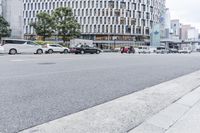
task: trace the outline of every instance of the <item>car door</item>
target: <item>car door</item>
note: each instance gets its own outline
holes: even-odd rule
[[[50,50],[50,49],[54,51],[55,52],[59,51],[58,50],[56,45],[55,44],[51,44],[51,46],[50,44],[48,49]]]
[[[24,47],[25,51],[24,49],[25,53],[36,53],[36,52],[39,47],[38,45],[31,41],[27,41],[24,45]]]
[[[87,45],[86,45],[82,48],[84,48],[85,53],[91,53],[91,50],[89,46]]]
[[[57,52],[63,52],[64,50],[64,49],[61,45],[57,44],[56,47]]]
[[[26,45],[25,47],[26,41],[17,40],[13,40],[13,44],[11,46],[16,49],[18,53],[25,53],[25,49]]]

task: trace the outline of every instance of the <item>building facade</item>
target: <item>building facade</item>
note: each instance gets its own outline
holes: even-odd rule
[[[24,24],[23,28],[23,32],[25,36],[35,35],[33,28],[29,24],[34,21],[36,21],[36,14],[40,12],[45,12],[52,13],[53,10],[58,7],[71,7],[75,16],[77,20],[81,25],[81,33],[82,33],[81,37],[85,39],[89,39],[94,40],[96,44],[122,43],[130,43],[142,41],[149,38],[150,31],[155,23],[159,23],[160,18],[161,16],[161,12],[165,10],[165,0],[23,0],[23,20]]]
[[[182,25],[181,30],[181,40],[186,41],[184,40],[188,40],[188,32],[191,28],[191,25]]]
[[[171,39],[171,17],[170,13],[169,8],[166,8],[165,12],[165,16],[164,19],[165,17],[164,28],[164,32],[163,39]]]
[[[181,29],[182,23],[181,25],[180,20],[176,19],[177,20],[171,20],[171,24],[172,34],[172,39],[179,40],[181,37]]]
[[[3,14],[3,4],[2,6],[3,2],[4,1],[0,0],[0,16],[4,15]]]

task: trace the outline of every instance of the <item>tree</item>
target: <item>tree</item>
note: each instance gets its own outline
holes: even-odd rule
[[[11,31],[9,23],[1,16],[0,17],[0,41],[2,37],[9,37],[11,35]]]
[[[46,37],[48,37],[52,36],[52,35],[54,32],[54,21],[52,17],[52,16],[45,12],[40,12],[42,13],[37,14],[37,21],[30,24],[34,28],[37,35],[42,37],[42,40],[45,41]]]
[[[75,19],[73,15],[72,9],[68,7],[60,7],[56,9],[55,10],[52,14],[53,16],[54,21],[55,19],[55,29],[58,33],[59,36],[61,36],[64,43],[69,40],[74,38],[80,35],[80,25]]]

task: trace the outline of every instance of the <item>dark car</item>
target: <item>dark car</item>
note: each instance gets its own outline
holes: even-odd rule
[[[101,52],[101,50],[95,47],[92,47],[88,45],[78,45],[77,47],[73,48],[75,54],[83,54],[88,53],[93,54],[97,53],[95,54],[100,54]]]

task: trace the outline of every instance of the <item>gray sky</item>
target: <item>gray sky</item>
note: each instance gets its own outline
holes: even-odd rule
[[[200,0],[166,0],[167,2],[167,6],[170,10],[172,20],[173,19],[180,19],[181,23],[186,24],[192,24],[190,25],[194,26],[200,30]]]

